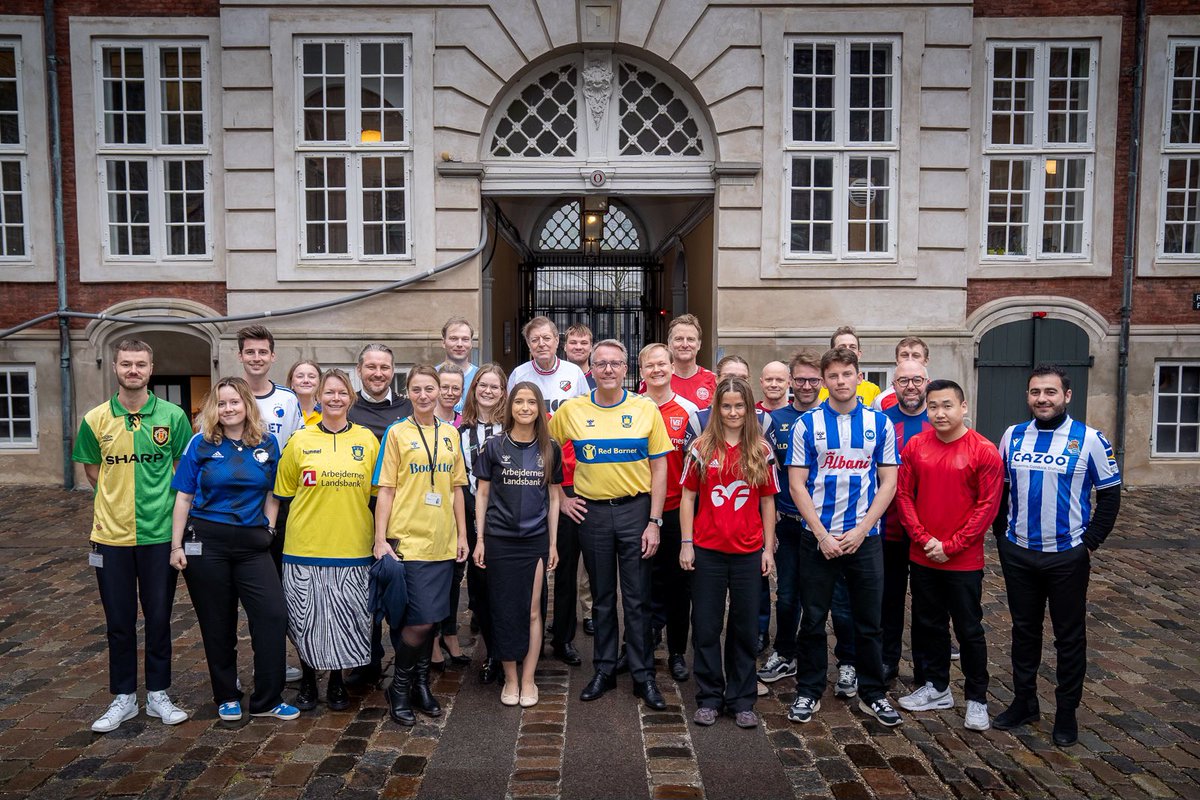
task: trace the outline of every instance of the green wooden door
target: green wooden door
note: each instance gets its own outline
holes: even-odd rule
[[[1075,419],[1086,420],[1089,369],[1092,363],[1087,332],[1067,320],[1032,317],[997,327],[985,333],[980,342],[976,364],[978,371],[977,430],[993,442],[998,442],[1007,426],[1030,418],[1025,396],[1029,373],[1038,363],[1054,363],[1064,368],[1071,382],[1072,398],[1068,410]]]

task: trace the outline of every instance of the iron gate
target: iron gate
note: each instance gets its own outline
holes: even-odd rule
[[[555,253],[542,255],[520,265],[521,297],[520,322],[522,326],[535,316],[542,315],[551,318],[563,333],[570,325],[582,322],[592,329],[595,341],[611,338],[621,341],[628,349],[630,363],[626,380],[627,388],[634,389],[639,381],[636,359],[639,351],[646,343],[663,340],[665,318],[661,301],[661,264],[646,255],[628,255],[606,254],[598,257]],[[520,338],[521,360],[530,358],[526,343]]]

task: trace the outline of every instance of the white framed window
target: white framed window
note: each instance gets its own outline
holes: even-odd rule
[[[1200,254],[1200,39],[1172,39],[1168,55],[1166,105],[1164,116],[1160,186],[1160,219],[1157,238],[1159,258],[1195,260]]]
[[[1180,456],[1195,457],[1200,456],[1200,362],[1185,363],[1161,363],[1156,365],[1154,400],[1155,404],[1152,451],[1155,456]]]
[[[987,100],[983,138],[983,229],[981,258],[988,261],[1030,261],[1040,259],[1089,259],[1092,243],[1091,225],[1096,144],[1096,104],[1098,77],[1098,44],[1092,41],[989,41],[986,48]]]
[[[891,385],[892,377],[895,370],[895,364],[862,364],[860,370],[866,379],[876,384],[882,390],[886,391]]]
[[[301,259],[382,261],[412,258],[411,193],[412,176],[411,57],[407,38],[339,38],[298,38],[295,45],[297,100],[296,140],[300,218],[300,255]]]
[[[95,40],[93,44],[96,88],[97,166],[101,219],[101,241],[106,260],[120,261],[212,260],[213,249],[211,139],[208,107],[208,47],[203,41],[170,40],[145,42]]]
[[[840,37],[789,41],[789,114],[785,129],[785,214],[784,251],[787,258],[818,259],[895,259],[897,240],[897,189],[899,165],[899,104],[900,46],[898,38]]]
[[[0,365],[0,448],[26,448],[37,446],[36,371],[34,365]]]
[[[31,255],[28,204],[28,150],[25,122],[25,102],[22,94],[22,54],[19,40],[0,39],[0,261],[28,261]]]

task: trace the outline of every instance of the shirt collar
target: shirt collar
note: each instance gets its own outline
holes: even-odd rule
[[[118,398],[118,394],[114,394],[110,401],[110,411],[114,417],[127,416],[131,414],[129,410],[123,407]],[[153,413],[156,407],[158,400],[157,396],[152,392],[150,392],[147,401],[137,413],[138,416],[146,416]]]

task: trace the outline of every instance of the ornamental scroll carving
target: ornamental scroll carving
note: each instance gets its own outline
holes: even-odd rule
[[[583,89],[587,107],[591,115],[594,127],[598,130],[608,106],[613,84],[613,72],[609,62],[601,60],[590,60],[582,73],[583,81]]]

